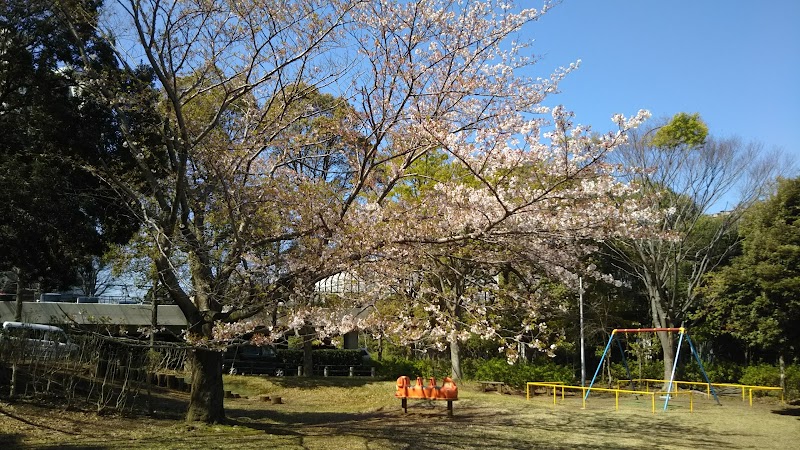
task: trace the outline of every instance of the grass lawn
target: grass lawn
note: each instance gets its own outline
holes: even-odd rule
[[[663,402],[657,403],[657,413],[652,415],[650,398],[620,397],[620,411],[615,411],[615,398],[592,395],[586,409],[582,409],[579,397],[568,397],[554,406],[551,396],[539,395],[527,402],[524,393],[512,394],[485,393],[468,383],[459,386],[459,399],[455,404],[453,417],[447,417],[445,402],[409,401],[408,413],[404,414],[394,394],[394,382],[339,378],[313,379],[226,376],[226,387],[243,398],[226,399],[227,425],[186,424],[181,418],[189,395],[183,393],[163,393],[153,417],[99,416],[93,412],[66,411],[55,406],[45,407],[26,401],[0,404],[0,448],[173,449],[457,449],[480,448],[503,449],[562,449],[583,448],[652,449],[739,448],[782,449],[797,448],[800,441],[800,407],[781,404],[773,398],[757,400],[752,408],[735,396],[722,398],[723,407],[697,395],[693,413],[689,413],[688,402],[675,401],[667,412],[662,412]],[[282,404],[263,401],[259,396],[282,397]]]

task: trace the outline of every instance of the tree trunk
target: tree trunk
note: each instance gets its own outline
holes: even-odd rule
[[[780,381],[779,387],[782,389],[784,393],[786,392],[785,373],[785,361],[783,352],[781,351],[779,358]]]
[[[14,320],[18,322],[22,322],[23,292],[23,281],[20,270],[16,269],[15,268],[14,272],[16,276],[16,298],[15,313]]]
[[[652,280],[648,278],[649,282],[645,284],[648,286],[648,295],[650,299],[650,305],[651,315],[653,322],[653,327],[660,328],[671,328],[673,324],[671,315],[665,310],[663,301],[665,297]],[[675,361],[675,342],[673,333],[664,331],[658,331],[656,333],[662,348],[664,368],[663,366],[664,380],[669,380],[672,373],[672,368]],[[668,389],[668,381],[665,381],[663,389]]]
[[[10,387],[9,396],[12,400],[16,398],[18,385],[18,366],[16,360],[12,364],[12,370],[10,383]]]
[[[450,349],[451,369],[451,375],[453,379],[457,381],[462,379],[462,374],[460,360],[460,344],[455,337],[449,344]]]
[[[663,353],[664,371],[664,380],[669,380],[672,374],[672,370],[675,360],[676,352],[674,334],[671,332],[660,331],[656,333],[661,344]],[[668,384],[665,381],[665,390]]]
[[[313,375],[313,341],[314,335],[312,327],[304,327],[302,331],[303,337],[303,376],[310,377]]]
[[[225,420],[225,416],[223,400],[224,396],[222,373],[222,362],[223,354],[219,352],[195,348],[192,352],[192,384],[189,408],[187,412],[187,421],[195,421],[207,423],[219,423]]]
[[[220,305],[211,299],[209,287],[211,284],[208,270],[204,270],[196,255],[189,254],[193,294],[192,298],[183,290],[179,278],[169,260],[172,242],[167,238],[175,227],[165,225],[163,229],[169,231],[160,233],[157,243],[161,253],[154,261],[158,270],[159,282],[167,289],[172,299],[180,308],[191,325],[188,331],[198,337],[211,338],[213,334],[213,325],[221,309]],[[185,419],[190,422],[219,423],[225,419],[224,402],[224,390],[222,376],[223,353],[195,347],[191,352],[191,357],[187,361],[191,363],[192,383],[189,408]]]

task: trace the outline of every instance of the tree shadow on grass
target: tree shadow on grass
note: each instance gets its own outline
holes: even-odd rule
[[[420,449],[489,448],[503,449],[512,448],[531,448],[530,441],[520,436],[509,435],[495,436],[490,439],[476,440],[475,433],[462,433],[458,431],[463,425],[468,425],[473,418],[460,416],[448,417],[441,409],[435,412],[429,410],[412,412],[405,414],[401,411],[362,413],[289,412],[271,411],[264,411],[263,418],[277,423],[247,420],[241,416],[233,420],[234,424],[262,431],[266,433],[282,435],[291,434],[303,439],[324,436],[350,437],[373,444],[377,447]],[[571,448],[571,446],[545,446],[537,445],[536,448],[550,448],[554,449]],[[254,411],[246,411],[247,415],[254,416]],[[583,448],[604,448],[588,446]]]
[[[800,407],[784,407],[784,408],[772,411],[773,414],[788,416],[795,416],[799,418],[800,420]]]
[[[110,450],[116,448],[121,448],[117,445],[124,445],[125,442],[120,442],[115,444],[101,445],[95,445],[83,443],[62,443],[51,445],[31,447],[40,450],[67,450],[71,449],[78,450]],[[26,448],[24,445],[18,448]],[[14,446],[9,448],[15,448]]]
[[[17,433],[0,433],[0,448],[9,449],[22,447],[21,443],[23,436]]]
[[[700,426],[683,425],[651,416],[619,418],[613,411],[608,414],[561,413],[531,415],[529,410],[508,411],[470,405],[455,409],[453,417],[448,417],[444,405],[410,405],[407,415],[400,408],[358,413],[315,412],[297,412],[277,410],[251,410],[229,409],[230,423],[272,434],[289,434],[302,437],[323,436],[347,436],[360,439],[383,447],[425,449],[478,448],[515,449],[521,448],[562,449],[579,447],[588,449],[615,448],[640,448],[645,444],[652,449],[679,447],[694,448],[724,448],[730,445],[725,436],[717,435]]]
[[[360,387],[377,383],[384,383],[386,380],[376,378],[354,377],[295,377],[266,377],[271,383],[285,388],[306,389],[312,389],[322,387]]]

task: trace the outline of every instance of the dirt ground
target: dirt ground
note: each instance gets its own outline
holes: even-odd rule
[[[622,398],[618,412],[613,398],[594,397],[583,410],[578,398],[568,398],[553,405],[552,398],[542,395],[526,401],[524,393],[507,394],[485,393],[470,385],[461,386],[453,417],[448,417],[444,402],[410,401],[407,414],[402,411],[399,400],[393,397],[393,382],[271,379],[228,377],[225,386],[242,396],[226,400],[227,423],[223,425],[188,424],[182,418],[188,399],[187,393],[160,391],[152,415],[102,414],[89,410],[66,410],[56,404],[27,400],[0,403],[0,449],[30,448],[143,449],[237,448],[322,449],[403,449],[536,448],[555,449],[578,448],[676,449],[689,448],[794,448],[800,440],[800,407],[781,404],[773,399],[759,399],[752,408],[735,397],[724,398],[722,407],[708,401],[697,401],[691,413],[686,405],[676,404],[666,412],[651,413],[649,399]],[[273,405],[273,399],[279,395],[282,403]]]

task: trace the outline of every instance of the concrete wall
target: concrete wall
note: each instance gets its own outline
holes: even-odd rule
[[[152,310],[152,305],[130,304],[94,304],[31,302],[23,302],[22,322],[58,325],[65,324],[85,325],[108,324],[130,326],[147,326],[151,324]],[[187,327],[186,319],[179,307],[175,305],[159,305],[157,326],[166,326]],[[5,301],[0,303],[0,321],[14,321],[16,302]]]

